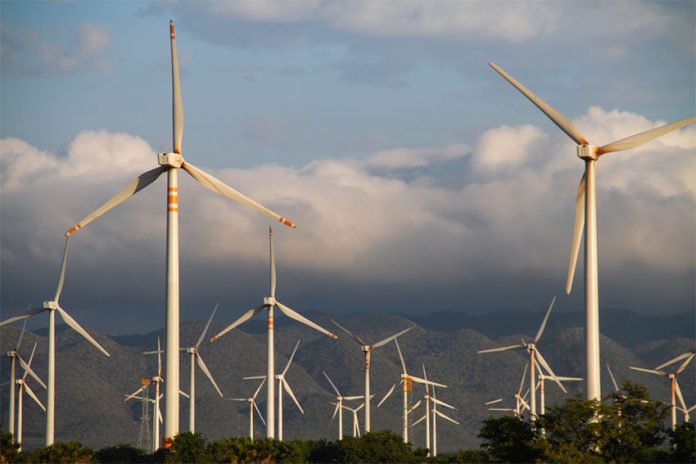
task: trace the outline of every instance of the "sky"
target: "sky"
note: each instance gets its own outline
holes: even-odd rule
[[[696,113],[696,3],[692,1],[344,2],[310,0],[304,1],[174,2],[1,1],[0,6],[0,307],[4,318],[54,297],[66,230],[140,174],[157,166],[157,153],[171,150],[171,72],[168,21],[175,20],[185,120],[183,157],[299,225],[291,230],[201,187],[184,172],[180,173],[181,320],[204,319],[219,301],[218,323],[229,323],[268,294],[268,226],[273,224],[278,273],[278,300],[299,311],[423,314],[444,310],[479,313],[505,309],[542,311],[554,294],[561,312],[583,308],[581,266],[570,297],[564,291],[574,214],[575,190],[584,170],[571,140],[486,64],[493,61],[566,116],[598,146]],[[632,151],[602,156],[597,170],[600,306],[658,315],[696,310],[696,127],[689,126]],[[109,334],[142,333],[164,326],[165,272],[165,178],[157,182],[72,236],[61,306],[83,325]]]

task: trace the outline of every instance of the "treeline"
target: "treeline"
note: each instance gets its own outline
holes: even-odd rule
[[[385,431],[369,433],[362,438],[345,437],[342,441],[308,440],[279,441],[266,439],[252,441],[248,438],[231,438],[209,442],[199,434],[184,433],[177,436],[172,447],[150,454],[129,445],[118,445],[94,451],[76,442],[57,443],[50,447],[19,453],[10,434],[2,432],[0,438],[0,463],[236,463],[478,463],[501,462],[576,463],[696,463],[696,429],[692,423],[681,423],[675,430],[665,427],[665,420],[670,411],[669,405],[660,401],[651,401],[645,387],[627,382],[620,391],[608,396],[604,402],[586,401],[579,397],[570,398],[562,404],[549,407],[544,415],[533,421],[512,416],[485,419],[478,435],[482,441],[481,448],[428,457],[425,449],[414,449],[398,435]]]

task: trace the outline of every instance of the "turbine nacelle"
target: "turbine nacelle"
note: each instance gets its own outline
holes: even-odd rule
[[[6,352],[6,356],[11,358],[17,356],[17,351],[13,351],[15,350]]]
[[[55,301],[44,301],[43,304],[43,308],[49,310],[57,310],[59,307],[57,302]]]
[[[587,160],[597,160],[600,154],[599,147],[593,145],[587,144],[581,144],[577,146],[577,155],[580,159]]]
[[[196,354],[197,352],[197,351],[196,347],[190,347],[186,348],[186,353],[191,354]]]
[[[276,300],[274,297],[264,297],[263,302],[264,306],[269,306],[267,307],[274,306],[275,306],[277,301]]]
[[[159,165],[168,168],[181,168],[184,162],[182,155],[178,153],[160,153],[158,156]]]

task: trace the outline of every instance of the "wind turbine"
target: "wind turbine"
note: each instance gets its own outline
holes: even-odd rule
[[[220,396],[223,397],[223,395],[203,360],[198,350],[208,330],[212,320],[218,308],[219,304],[216,304],[206,325],[195,345],[187,348],[182,348],[182,351],[185,351],[190,354],[190,401],[189,424],[189,429],[191,433],[195,433],[195,365],[197,364],[209,380]]]
[[[562,382],[569,381],[582,381],[584,378],[574,377],[569,377],[557,376],[549,374],[545,374],[540,371],[538,375],[539,384],[540,402],[540,414],[543,415],[545,414],[545,395],[544,380],[551,380],[555,382],[560,385],[562,385]],[[564,394],[568,391],[563,388]]]
[[[46,386],[30,367],[30,365],[23,360],[19,353],[20,347],[25,331],[28,318],[25,318],[21,332],[14,350],[7,352],[6,357],[10,358],[9,403],[9,421],[8,421],[10,433],[14,435],[15,431],[15,386],[18,382],[16,378],[16,363],[18,360],[20,365],[25,371],[25,378],[28,372],[44,389]]]
[[[285,379],[285,375],[288,371],[300,342],[300,340],[298,340],[290,357],[284,369],[281,374],[277,374],[273,377],[278,381],[278,430],[277,439],[281,441],[283,440],[283,390],[285,390],[290,396],[302,414],[305,414],[291,388]],[[251,380],[266,379],[266,376],[250,376],[242,378],[245,380]]]
[[[370,416],[370,362],[371,352],[373,349],[381,347],[412,329],[413,325],[410,327],[384,339],[372,344],[369,344],[360,337],[352,333],[333,320],[329,319],[332,323],[349,335],[360,345],[364,355],[364,366],[365,390],[364,397],[366,398],[364,412],[365,416],[364,423],[365,423],[364,427],[365,433],[370,432],[371,427]]]
[[[101,206],[66,232],[66,238],[157,180],[163,173],[167,172],[167,231],[166,248],[167,252],[166,267],[166,367],[168,381],[166,387],[166,395],[165,446],[169,447],[173,439],[179,432],[179,348],[179,238],[178,215],[178,170],[183,169],[204,187],[212,191],[258,211],[290,227],[296,227],[293,222],[281,216],[234,189],[218,179],[196,167],[182,157],[182,144],[184,121],[175,37],[174,23],[170,20],[170,32],[172,75],[173,123],[173,149],[171,153],[162,153],[158,155],[159,166],[142,174]]]
[[[596,206],[596,182],[595,177],[596,163],[600,156],[608,153],[631,149],[649,142],[658,137],[692,123],[696,121],[696,115],[601,146],[591,145],[588,141],[574,126],[570,120],[535,95],[494,63],[488,63],[491,67],[531,101],[535,105],[577,144],[577,155],[585,164],[585,172],[580,181],[576,195],[575,220],[566,288],[568,295],[571,290],[583,230],[586,222],[587,232],[585,239],[585,267],[586,351],[586,399],[601,401],[599,323],[597,237]]]
[[[363,395],[355,396],[343,396],[340,392],[336,386],[331,380],[326,372],[322,371],[324,375],[327,379],[336,393],[336,403],[331,403],[337,405],[332,416],[331,420],[335,419],[337,412],[339,416],[338,425],[338,441],[342,440],[343,436],[343,416],[342,412],[343,408],[343,401],[348,401],[353,400],[364,399]]]
[[[152,381],[155,385],[155,390],[154,409],[155,407],[153,422],[153,447],[155,451],[160,448],[160,432],[159,425],[162,420],[162,416],[160,410],[160,400],[163,396],[160,392],[161,387],[160,386],[164,381],[161,375],[161,367],[162,369],[161,356],[162,352],[161,347],[160,338],[158,335],[157,340],[157,351],[147,351],[142,354],[148,355],[155,354],[157,355],[157,374],[152,377]],[[141,390],[138,390],[124,400],[126,401],[137,394]]]
[[[676,377],[685,369],[692,359],[696,356],[696,352],[692,351],[688,351],[658,366],[654,369],[648,369],[636,367],[630,367],[630,369],[649,373],[666,377],[670,379],[671,397],[671,407],[672,429],[676,428],[677,423],[675,394],[678,397],[683,409],[688,411]],[[661,370],[666,367],[683,360],[684,360],[677,369],[670,373]]]
[[[260,419],[264,425],[266,424],[262,415],[256,403],[256,399],[266,379],[264,376],[262,381],[253,395],[249,398],[231,398],[230,401],[240,401],[249,403],[249,435],[251,440],[254,441],[254,411],[255,409]]]
[[[353,436],[358,438],[361,436],[360,431],[359,425],[358,412],[364,407],[365,403],[363,402],[359,407],[354,408],[344,405],[341,407],[351,412],[353,416]]]
[[[412,424],[414,426],[424,420],[425,420],[426,433],[426,448],[428,451],[428,456],[436,456],[436,430],[437,432],[436,419],[437,415],[439,415],[447,420],[459,424],[455,420],[450,418],[437,410],[436,406],[439,404],[445,407],[455,410],[455,407],[440,400],[435,397],[435,386],[432,387],[433,395],[430,395],[429,385],[427,383],[424,385],[425,389],[424,402],[425,400],[425,412],[422,417]],[[430,419],[431,405],[432,401],[433,424],[432,422],[433,437],[433,441],[431,445],[431,423]],[[424,378],[427,382],[427,374],[424,365],[422,365]]]
[[[69,237],[67,237],[65,243],[57,288],[52,301],[44,301],[41,308],[31,308],[23,315],[12,317],[0,323],[0,327],[18,320],[26,319],[34,315],[47,311],[49,316],[48,345],[48,368],[47,401],[46,442],[46,447],[51,446],[54,442],[55,420],[55,356],[56,352],[55,341],[55,312],[59,314],[65,323],[78,333],[106,356],[110,356],[108,352],[97,342],[60,306],[59,301],[63,287],[65,275],[67,257],[69,245]]]
[[[548,308],[545,316],[534,338],[529,340],[522,339],[522,344],[512,345],[482,350],[478,350],[478,354],[505,351],[516,349],[526,349],[529,354],[529,370],[530,390],[531,394],[530,399],[530,407],[531,419],[535,420],[537,414],[536,403],[536,361],[546,370],[549,375],[556,377],[548,364],[543,357],[536,346],[540,340],[544,330],[551,311],[555,302],[556,297],[554,296]],[[567,392],[560,381],[554,380],[562,391]]]
[[[18,407],[17,430],[15,441],[18,446],[18,451],[22,451],[23,405],[23,393],[26,389],[27,393],[38,406],[45,412],[47,410],[31,389],[26,382],[27,374],[31,374],[33,378],[35,375],[31,369],[30,366],[33,359],[37,344],[35,341],[28,363],[21,363],[24,370],[23,376],[15,381],[18,386]],[[35,378],[45,387],[45,386],[37,376]]]
[[[212,337],[211,341],[215,341],[231,330],[245,322],[264,309],[267,309],[268,358],[267,369],[267,378],[272,380],[275,376],[274,351],[274,320],[273,315],[275,306],[288,317],[304,324],[334,339],[339,337],[316,324],[280,302],[275,298],[276,294],[276,269],[271,227],[269,227],[270,269],[270,296],[264,298],[262,304],[248,311],[239,318],[216,335]],[[275,438],[274,393],[275,382],[269,381],[267,384],[267,406],[266,429],[268,438]]]
[[[531,409],[526,399],[530,391],[528,388],[524,395],[522,395],[522,391],[524,387],[524,382],[526,378],[527,371],[529,366],[525,364],[519,387],[514,396],[515,404],[515,408],[488,408],[490,411],[513,412],[514,415],[521,418],[525,409],[529,410]],[[499,403],[503,401],[503,397],[498,399],[489,401],[484,403],[487,406]]]
[[[397,349],[402,367],[401,379],[399,383],[403,385],[403,411],[402,409],[403,423],[402,434],[404,443],[408,443],[408,415],[419,405],[421,401],[418,401],[412,408],[408,409],[408,395],[412,390],[412,384],[414,381],[422,384],[435,386],[443,388],[447,388],[445,385],[434,382],[408,374],[403,356],[399,347],[398,340],[394,339]],[[378,405],[379,408],[393,392],[397,384],[394,384],[388,391]]]

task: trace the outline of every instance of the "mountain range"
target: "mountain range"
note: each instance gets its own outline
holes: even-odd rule
[[[458,408],[446,413],[460,422],[459,426],[442,421],[438,425],[438,447],[442,452],[478,447],[476,434],[483,420],[492,414],[483,403],[502,396],[510,406],[527,360],[525,351],[477,354],[480,349],[519,342],[521,338],[533,336],[544,315],[540,311],[504,311],[479,315],[443,311],[419,317],[358,313],[330,316],[371,344],[414,324],[415,328],[398,339],[410,374],[421,376],[425,364],[429,379],[448,385],[437,392],[438,398]],[[142,377],[152,377],[156,370],[156,357],[142,355],[143,351],[156,349],[156,336],[164,337],[163,329],[147,334],[108,336],[88,330],[112,355],[107,359],[74,331],[57,328],[57,373],[56,440],[76,440],[96,449],[119,443],[136,444],[139,430],[140,403],[123,401],[123,396],[136,390]],[[336,341],[280,315],[276,317],[276,368],[282,370],[297,340],[302,342],[286,377],[304,409],[304,415],[285,398],[284,438],[337,438],[337,420],[331,420],[335,395],[321,372],[325,370],[344,395],[360,395],[363,390],[363,361],[360,346],[329,323],[325,313],[306,313],[307,317],[339,335]],[[225,396],[221,399],[205,377],[197,373],[196,429],[209,439],[248,435],[248,405],[227,400],[231,397],[249,397],[259,384],[241,379],[245,376],[266,374],[266,350],[265,321],[260,316],[212,343],[205,341],[199,350]],[[696,326],[693,312],[664,316],[646,316],[626,310],[605,309],[601,313],[601,361],[609,363],[619,383],[629,380],[646,385],[655,399],[668,400],[669,384],[664,378],[630,370],[629,366],[653,367],[696,346]],[[584,376],[584,352],[583,315],[579,312],[553,313],[538,347],[557,375]],[[398,389],[380,408],[375,407],[389,388],[400,379],[401,368],[395,345],[391,343],[372,352],[371,387],[373,394],[372,429],[401,432],[401,396]],[[24,399],[24,441],[26,448],[42,447],[46,416],[30,400]],[[21,350],[26,358],[35,340],[38,345],[33,367],[45,381],[47,361],[45,329],[26,333]],[[678,378],[688,406],[696,402],[696,376],[693,362]],[[183,347],[196,342],[206,321],[182,322],[181,341]],[[3,353],[15,347],[20,328],[13,326],[0,328],[0,348]],[[219,312],[210,329],[211,336],[240,315]],[[189,357],[181,356],[181,389],[189,391]],[[8,389],[5,385],[0,392],[1,422],[7,429]],[[412,428],[411,441],[417,446],[424,446],[425,434],[422,423]],[[547,405],[562,401],[564,396],[555,385],[547,385]],[[188,399],[181,398],[180,430],[188,428]],[[613,389],[605,368],[602,372],[602,393],[609,394]],[[569,395],[582,393],[582,382],[568,383]],[[7,381],[9,363],[3,356],[0,383]],[[34,383],[30,385],[44,402],[46,392]],[[351,416],[344,414],[344,430],[351,431]],[[256,437],[262,437],[265,429],[259,421],[255,426]],[[425,392],[418,386],[414,387],[413,403]],[[259,396],[259,408],[265,412],[265,389]],[[424,413],[422,405],[414,414],[414,421]]]

